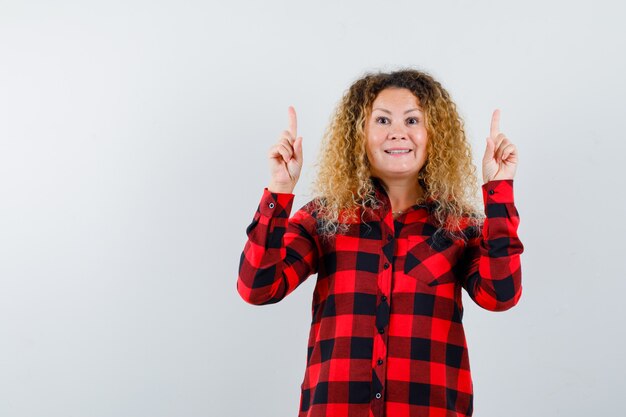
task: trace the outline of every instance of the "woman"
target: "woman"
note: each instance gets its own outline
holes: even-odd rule
[[[301,388],[299,416],[378,416],[471,416],[473,412],[473,388],[463,324],[462,287],[479,306],[492,311],[504,311],[515,305],[522,294],[520,256],[524,248],[517,235],[519,217],[513,199],[513,182],[518,160],[517,148],[499,130],[499,110],[494,111],[482,166],[484,215],[470,203],[478,188],[470,150],[459,115],[446,90],[427,73],[409,69],[388,73],[366,74],[349,88],[339,105],[327,131],[321,153],[315,198],[290,217],[294,189],[303,163],[302,138],[297,136],[296,110],[289,108],[290,125],[269,152],[271,179],[247,232],[248,239],[241,258],[237,289],[243,300],[258,305],[277,303],[311,275],[317,273],[305,373]]]

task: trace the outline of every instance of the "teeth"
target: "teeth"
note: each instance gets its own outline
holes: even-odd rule
[[[389,153],[390,154],[396,154],[407,153],[411,151],[409,150],[386,150],[385,152]]]

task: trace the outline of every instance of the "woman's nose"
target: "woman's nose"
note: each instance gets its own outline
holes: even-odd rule
[[[406,139],[407,137],[406,128],[402,125],[403,126],[396,125],[392,125],[389,134],[389,138],[392,139]]]

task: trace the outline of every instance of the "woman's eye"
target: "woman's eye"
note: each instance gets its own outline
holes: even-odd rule
[[[388,117],[380,116],[376,118],[376,122],[378,123],[387,124],[389,121]],[[415,118],[409,118],[406,120],[408,124],[417,124],[419,123],[419,119]]]

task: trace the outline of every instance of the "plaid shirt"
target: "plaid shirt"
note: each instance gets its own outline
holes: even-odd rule
[[[482,228],[464,225],[464,231],[470,240],[432,239],[435,228],[431,213],[435,200],[416,206],[394,219],[391,212],[389,200],[383,188],[376,181],[376,194],[381,204],[379,209],[365,211],[361,223],[351,224],[349,231],[332,241],[322,239],[317,233],[317,222],[311,201],[289,218],[294,194],[270,193],[266,188],[252,222],[247,229],[247,240],[240,261],[237,291],[247,303],[261,305],[279,302],[311,275],[317,273],[312,305],[312,320],[308,343],[306,371],[301,386],[299,417],[345,416],[356,417],[436,417],[471,416],[473,412],[473,386],[463,324],[462,287],[481,308],[493,311],[504,311],[516,305],[522,293],[520,256],[524,248],[517,235],[519,216],[513,200],[513,180],[494,180],[482,185],[486,218]]]

